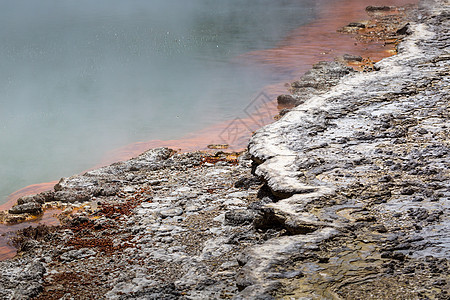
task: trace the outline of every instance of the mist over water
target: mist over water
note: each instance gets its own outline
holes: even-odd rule
[[[10,1],[0,0],[0,204],[12,192],[29,184],[50,181],[88,169],[100,161],[107,151],[130,143],[155,139],[173,139],[220,121],[228,120],[243,115],[243,109],[264,86],[281,80],[285,74],[278,74],[266,67],[239,59],[239,55],[252,51],[274,47],[293,29],[312,20],[314,16],[314,1],[304,0],[189,0],[126,0],[20,0]]]

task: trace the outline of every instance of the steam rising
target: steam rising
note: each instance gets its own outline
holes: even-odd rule
[[[274,74],[263,67],[236,61],[236,57],[249,51],[273,47],[291,30],[311,20],[314,1],[232,0],[154,0],[150,1],[140,0],[64,0],[18,1],[1,1],[0,26],[0,200],[15,190],[29,184],[53,180],[85,170],[101,160],[106,151],[131,143],[144,140],[177,138],[218,121],[230,119],[242,115],[242,109],[261,88],[279,78],[283,74]]]

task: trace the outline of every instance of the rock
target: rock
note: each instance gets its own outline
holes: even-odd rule
[[[119,192],[119,188],[115,186],[103,186],[93,192],[94,197],[95,196],[114,196]]]
[[[279,116],[283,116],[292,110],[285,108],[282,109],[279,111]]]
[[[370,12],[385,11],[390,11],[391,9],[391,7],[389,6],[367,6],[366,9],[366,11]]]
[[[42,204],[44,203],[44,199],[41,198],[36,195],[31,195],[27,196],[21,197],[17,200],[17,204],[20,205],[28,203],[38,203]]]
[[[258,240],[258,236],[251,232],[240,232],[242,233],[237,233],[231,236],[226,243],[228,244],[239,245],[245,242],[249,243],[250,242]]]
[[[297,105],[298,105],[297,101],[296,97],[295,99],[292,95],[281,95],[277,97],[278,106],[280,106],[286,108],[291,108]]]
[[[181,291],[172,283],[159,286],[148,286],[148,287],[136,285],[135,290],[132,288],[124,288],[128,290],[126,294],[131,294],[134,296],[130,297],[123,296],[124,287],[120,286],[114,287],[106,296],[110,299],[154,299],[175,300],[179,299],[182,295]],[[130,292],[134,290],[134,292]]]
[[[96,251],[92,249],[86,248],[82,248],[77,250],[72,250],[65,253],[60,256],[61,260],[68,261],[78,260],[81,259],[96,255]]]
[[[4,218],[4,222],[8,224],[12,224],[19,223],[26,221],[27,218],[26,215],[15,215],[7,214]]]
[[[43,289],[42,284],[42,278],[46,270],[44,266],[41,262],[30,262],[29,264],[23,265],[8,264],[9,269],[0,271],[3,273],[0,277],[0,297],[3,299],[32,299],[38,296]]]
[[[39,194],[25,196],[21,197],[17,200],[17,204],[23,204],[31,202],[35,202],[38,203],[43,204],[46,202],[54,201],[54,192],[52,191],[46,191]]]
[[[380,233],[386,233],[388,231],[384,225],[381,224],[379,225],[372,226],[372,230],[374,230]]]
[[[270,279],[274,279],[274,278],[278,279],[282,279],[287,278],[287,279],[298,278],[304,277],[304,273],[299,270],[292,270],[294,271],[289,271],[272,274],[270,277]]]
[[[245,205],[245,202],[242,200],[238,198],[231,198],[233,199],[229,199],[223,202],[223,205],[231,209],[236,207]]]
[[[362,61],[362,57],[357,55],[345,54],[344,53],[343,58],[346,61],[356,61],[360,62]]]
[[[250,177],[245,177],[241,178],[235,182],[234,186],[237,188],[249,189],[252,186],[256,186],[262,183],[260,179],[254,176]]]
[[[40,262],[34,262],[28,267],[27,268],[23,274],[21,274],[22,280],[38,279],[42,277],[46,270],[46,269],[42,263]]]
[[[27,214],[25,213],[36,215],[41,214],[43,210],[42,211],[42,206],[40,203],[32,202],[27,202],[27,203],[16,205],[11,208],[8,212],[11,214]]]
[[[423,128],[420,128],[416,131],[420,134],[427,134],[428,132],[429,131]]]
[[[78,226],[82,224],[87,224],[93,222],[86,216],[74,215],[74,216],[70,221],[71,225],[74,226]],[[97,224],[99,224],[98,222]]]
[[[273,203],[273,201],[272,199],[268,197],[264,197],[264,198],[258,201],[252,202],[248,207],[249,209],[257,211],[260,211],[266,204]]]
[[[249,196],[249,193],[245,191],[237,191],[239,192],[234,192],[227,195],[227,198],[245,198]]]
[[[240,225],[251,224],[253,221],[256,215],[254,211],[248,210],[233,210],[225,213],[225,223],[229,225],[237,226]]]
[[[365,24],[357,22],[354,22],[350,23],[346,26],[350,27],[365,28],[366,26]]]
[[[433,281],[433,285],[440,286],[444,286],[448,283],[447,282],[444,278],[440,278],[434,282]]]
[[[227,144],[211,144],[206,146],[208,147],[206,148],[213,149],[228,149],[229,147],[229,145]]]
[[[381,183],[390,182],[393,180],[392,176],[388,175],[383,175],[385,176],[381,176],[378,181]]]
[[[403,253],[399,252],[386,251],[386,252],[381,253],[381,258],[391,258],[396,260],[403,261],[407,258],[406,257]]]
[[[55,201],[59,201],[65,203],[74,203],[78,202],[80,203],[89,201],[91,197],[88,193],[84,192],[80,192],[70,191],[71,190],[65,191],[62,190],[60,191],[55,192],[54,197]]]
[[[157,186],[161,184],[161,180],[151,180],[147,182],[149,183],[148,184],[152,186]]]
[[[183,214],[183,209],[178,207],[174,208],[171,208],[160,211],[159,213],[162,218],[165,218],[179,216]]]
[[[342,63],[334,61],[332,62],[323,61],[314,65],[312,69],[304,74],[300,80],[292,83],[292,87],[295,89],[293,94],[297,101],[303,99],[307,99],[321,91],[324,91],[329,88],[336,85],[342,77],[351,73],[355,71],[352,68],[347,66]]]
[[[395,34],[402,35],[408,35],[412,34],[412,32],[410,28],[410,24],[408,23],[407,23],[395,32],[397,33]]]
[[[125,193],[134,193],[136,191],[135,187],[131,186],[126,186],[121,190]]]

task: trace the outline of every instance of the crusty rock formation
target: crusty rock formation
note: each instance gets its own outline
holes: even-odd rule
[[[86,299],[98,298],[113,299],[177,299],[181,297],[199,299],[215,299],[239,293],[234,279],[239,265],[236,258],[247,245],[254,244],[264,238],[264,233],[257,233],[252,226],[257,210],[246,209],[250,204],[259,202],[257,195],[261,182],[250,173],[250,156],[241,155],[238,161],[236,155],[193,153],[177,154],[165,147],[150,150],[133,159],[61,180],[55,187],[55,191],[46,194],[49,200],[52,193],[63,210],[61,217],[63,224],[57,228],[40,227],[24,229],[15,240],[20,254],[13,260],[0,262],[0,299],[58,299],[63,298]]]
[[[449,213],[450,177],[449,113],[450,76],[450,55],[448,46],[450,42],[448,1],[422,1],[417,20],[408,27],[412,32],[398,47],[399,54],[376,64],[377,72],[352,74],[343,78],[338,85],[325,94],[315,96],[293,109],[280,120],[257,131],[250,142],[249,151],[258,165],[255,172],[265,180],[268,189],[277,201],[263,206],[260,213],[275,226],[284,228],[287,235],[272,239],[247,251],[247,258],[238,278],[243,290],[238,298],[247,299],[264,295],[311,299],[415,299],[428,297],[446,299],[449,291],[450,223]]]

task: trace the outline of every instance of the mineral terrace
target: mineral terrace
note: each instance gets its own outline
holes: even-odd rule
[[[366,72],[354,72],[339,63],[321,63],[292,86],[293,94],[279,99],[294,101],[297,106],[284,112],[280,120],[257,131],[251,139],[247,153],[237,154],[176,153],[166,148],[152,149],[133,159],[61,180],[52,191],[19,199],[18,204],[1,217],[6,221],[20,220],[49,206],[62,208],[62,226],[29,228],[20,232],[14,240],[19,250],[15,258],[0,263],[0,299],[7,299],[381,299],[450,299],[450,219],[449,215],[450,179],[449,111],[450,79],[449,0],[425,0],[420,2],[412,20],[398,33],[406,36],[398,46],[398,54],[375,64]]]

